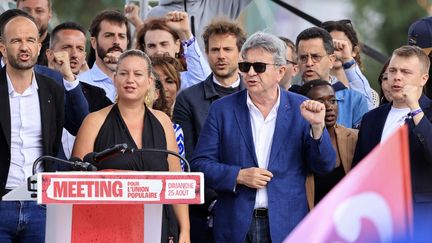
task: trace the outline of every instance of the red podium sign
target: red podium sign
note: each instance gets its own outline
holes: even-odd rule
[[[116,171],[103,171],[101,172],[73,172],[39,173],[37,179],[38,203],[47,204],[46,242],[63,242],[67,243],[96,242],[143,242],[147,243],[161,242],[162,204],[199,204],[204,203],[204,178],[202,173],[191,173]]]
[[[38,194],[38,203],[43,204],[126,204],[132,203],[159,204],[197,204],[204,203],[204,196],[201,192],[201,187],[203,184],[203,177],[201,173],[182,173],[160,172],[116,172],[86,172],[42,173],[38,174]]]

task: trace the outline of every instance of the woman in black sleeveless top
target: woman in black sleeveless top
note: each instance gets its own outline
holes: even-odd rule
[[[118,103],[88,115],[81,126],[76,138],[73,152],[73,156],[81,158],[88,153],[94,151],[98,152],[120,143],[127,143],[129,148],[141,149],[146,148],[168,149],[174,151],[178,150],[171,121],[167,115],[160,111],[148,109],[144,104],[144,98],[152,80],[150,76],[151,68],[150,60],[143,52],[136,50],[131,50],[122,54],[119,58],[114,80],[118,95]],[[147,171],[181,171],[180,161],[173,156],[160,153],[127,153],[107,159],[98,165],[99,169],[113,169]],[[188,209],[187,205],[173,205],[174,211],[180,226],[179,242],[190,242]],[[169,209],[164,208],[164,211],[169,213]]]

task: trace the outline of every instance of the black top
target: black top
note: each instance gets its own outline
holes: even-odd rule
[[[234,88],[229,87],[231,88],[221,86],[215,83],[213,83],[214,87],[216,91],[219,96],[219,97],[223,97],[232,94],[241,90],[240,87],[241,86],[238,86]]]
[[[168,171],[169,169],[167,159],[167,154],[156,152],[130,152],[111,157],[98,164],[98,169],[116,169],[123,170],[146,171]],[[138,149],[119,111],[117,104],[115,104],[112,108],[105,120],[96,138],[94,146],[94,151],[99,152],[114,145],[122,143],[127,143],[129,148]],[[142,137],[142,148],[149,148],[166,149],[166,142],[164,129],[155,116],[146,107],[144,117],[144,125]]]
[[[345,174],[344,168],[341,162],[340,165],[337,167],[330,173],[323,176],[318,175],[314,174],[315,180],[315,196],[314,202],[315,206],[332,188],[345,176]]]

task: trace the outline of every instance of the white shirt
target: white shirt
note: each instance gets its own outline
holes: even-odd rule
[[[270,153],[272,146],[273,139],[273,135],[275,131],[277,112],[279,107],[280,101],[280,91],[278,87],[278,97],[276,102],[270,112],[265,119],[262,114],[259,110],[253,103],[248,94],[247,97],[247,104],[249,111],[253,138],[255,150],[259,168],[268,168]],[[255,208],[268,208],[268,203],[267,188],[259,189],[257,191],[255,202]]]
[[[382,134],[381,138],[381,142],[383,141],[393,133],[398,128],[404,125],[405,124],[405,120],[408,116],[408,114],[411,110],[408,108],[396,108],[392,106],[390,111],[387,117]]]
[[[238,79],[232,84],[227,88],[237,88],[240,84],[240,76],[238,76]],[[213,74],[213,82],[218,85],[222,87],[226,87],[220,83],[215,77]]]
[[[32,84],[21,94],[16,92],[8,75],[7,78],[10,107],[11,127],[11,161],[7,180],[5,188],[12,189],[24,183],[27,178],[32,175],[33,162],[43,154],[42,139],[42,129],[40,107],[38,92],[38,86],[33,73]],[[41,163],[37,170],[42,170]]]

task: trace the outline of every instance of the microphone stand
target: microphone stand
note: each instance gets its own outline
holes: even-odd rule
[[[58,162],[65,163],[71,165],[73,171],[96,171],[97,169],[95,166],[90,163],[86,162],[76,161],[69,161],[50,156],[44,155],[46,156],[41,156],[34,161],[32,171],[32,176],[28,177],[27,180],[27,190],[34,193],[31,194],[32,199],[37,197],[37,179],[36,172],[38,164],[39,164],[43,161]]]
[[[163,149],[143,148],[144,149],[130,149],[130,152],[134,153],[135,152],[156,152],[168,154],[172,155],[178,158],[183,161],[184,161],[187,166],[187,172],[191,172],[190,169],[190,165],[186,158],[185,158],[177,153],[177,152],[172,151]]]
[[[69,161],[50,156],[44,155],[46,156],[41,156],[33,162],[32,174],[35,175],[36,173],[36,169],[38,164],[45,160],[53,162],[58,162],[65,163],[71,165],[73,171],[96,171],[97,169],[95,166],[90,163],[86,162],[76,161]]]

